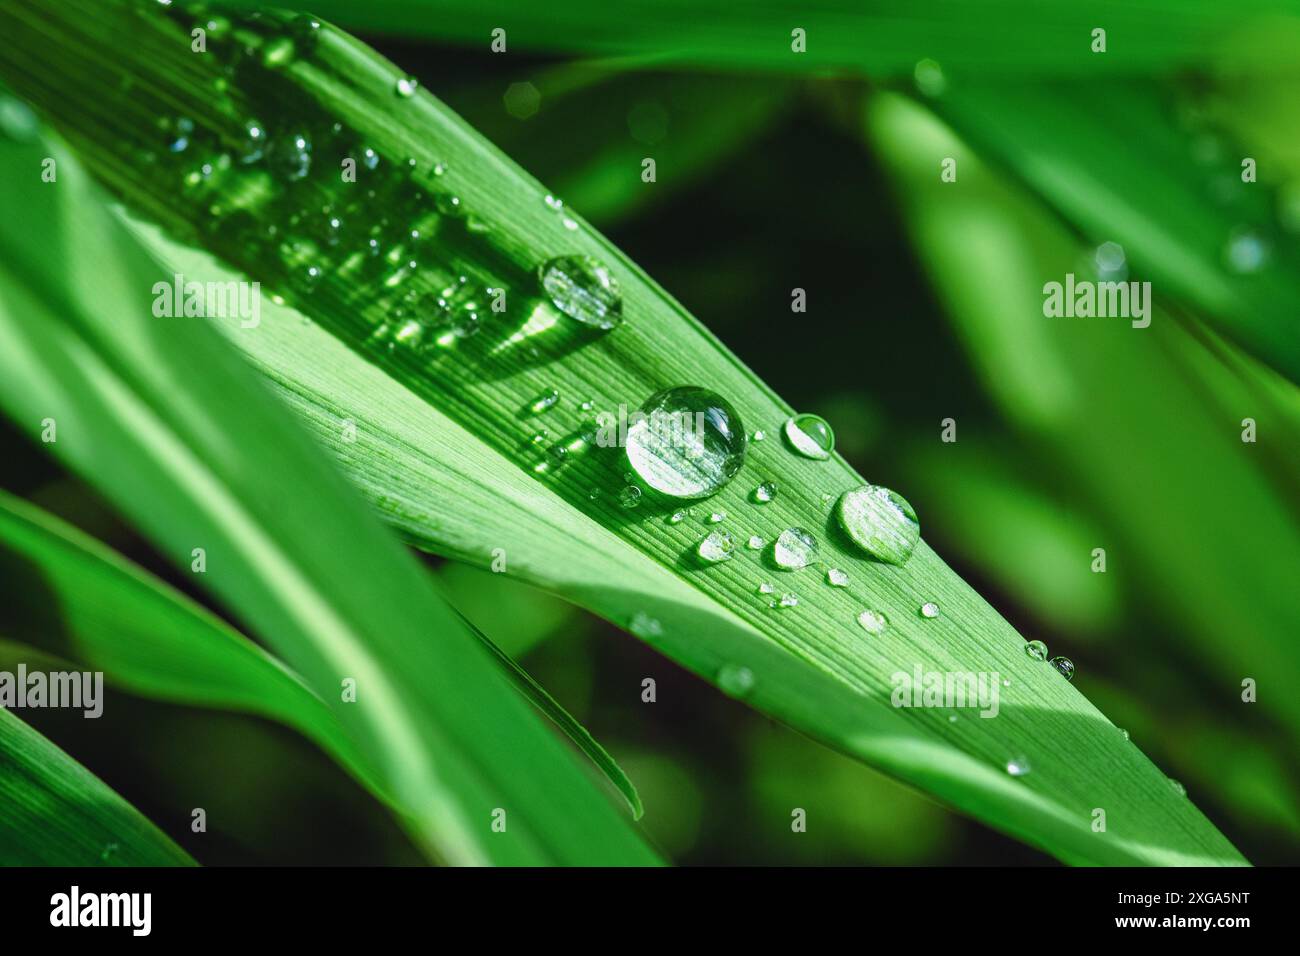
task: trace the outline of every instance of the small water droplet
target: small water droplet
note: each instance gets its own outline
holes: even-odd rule
[[[752,535],[747,542],[747,547],[751,550],[761,550],[766,544],[765,539],[757,535]]]
[[[775,586],[767,582],[759,584],[758,593],[763,594],[771,594],[775,592]]]
[[[835,587],[846,587],[849,583],[848,575],[840,569],[836,568],[832,568],[827,570],[827,583]]]
[[[549,388],[531,401],[528,407],[532,413],[538,414],[548,410],[557,404],[560,399],[560,394],[557,388]]]
[[[881,561],[901,565],[908,560],[919,538],[919,523],[910,504],[894,491],[879,485],[867,485],[844,493],[836,506],[836,513],[840,526],[859,547]]]
[[[641,503],[642,495],[640,488],[634,485],[628,485],[621,490],[618,499],[621,507],[629,509],[637,507]]]
[[[737,414],[730,404],[716,393],[700,387],[684,386],[658,392],[647,400],[627,430],[625,450],[629,464],[645,483],[658,492],[676,498],[703,498],[715,494],[731,480],[743,465],[746,447],[745,432]]]
[[[1257,272],[1266,265],[1270,256],[1270,245],[1255,231],[1248,229],[1238,229],[1233,232],[1228,241],[1225,251],[1225,258],[1230,269],[1241,274],[1249,274]]]
[[[781,531],[773,547],[773,559],[777,566],[785,570],[797,570],[805,567],[816,558],[818,551],[818,543],[811,533],[801,528],[796,527]]]
[[[580,409],[583,411],[591,411],[595,408],[595,404],[593,400],[584,400],[580,405]]]
[[[408,98],[414,95],[418,87],[418,80],[413,76],[408,75],[400,78],[396,81],[395,88],[397,95],[403,98]]]
[[[268,159],[273,169],[290,181],[300,180],[307,176],[311,168],[312,154],[311,140],[304,132],[281,137],[272,141],[268,151]]]
[[[709,514],[706,520],[709,523],[715,524],[720,523],[727,518],[727,513],[724,511],[716,511]]]
[[[530,439],[531,443],[535,445],[539,445],[545,442],[549,438],[549,434],[545,429],[535,432]]]
[[[888,624],[887,617],[882,613],[868,608],[857,615],[857,622],[864,630],[871,634],[876,635],[883,633]]]
[[[761,430],[755,430],[752,435],[752,442],[760,442],[764,441],[766,437],[765,433]]]
[[[927,96],[934,97],[940,96],[947,89],[947,79],[940,64],[932,59],[926,58],[917,62],[914,68],[914,81],[918,91]]]
[[[1012,776],[1017,777],[1027,775],[1032,769],[1028,759],[1021,754],[1007,761],[1006,766],[1006,772]]]
[[[439,161],[434,164],[432,168],[433,175],[439,177],[444,176],[449,167],[447,163]]]
[[[728,664],[721,668],[717,676],[717,684],[722,691],[733,698],[743,698],[751,692],[755,684],[755,678],[752,672],[747,668],[739,665]]]
[[[784,430],[785,437],[793,450],[804,457],[816,460],[827,460],[834,448],[834,435],[829,423],[817,416],[809,414],[802,414],[791,418],[785,423]]]
[[[787,593],[783,594],[779,602],[775,602],[770,606],[782,608],[790,608],[798,605],[798,597],[792,594]]]
[[[1037,661],[1047,661],[1049,652],[1046,644],[1039,640],[1034,640],[1029,642],[1025,646],[1025,651],[1028,656]]]
[[[589,256],[567,255],[550,259],[538,267],[538,278],[542,288],[559,311],[582,324],[604,330],[613,329],[623,321],[621,292],[618,282],[603,263]]]
[[[1067,681],[1072,680],[1075,672],[1075,666],[1069,658],[1060,656],[1051,659],[1050,663]]]
[[[660,636],[663,632],[661,621],[639,610],[633,615],[628,624],[628,628],[633,634],[643,638]]]
[[[1186,788],[1181,782],[1173,778],[1167,778],[1172,790],[1179,796],[1182,797],[1186,797]]]
[[[714,531],[701,540],[697,549],[699,555],[705,562],[716,563],[728,560],[732,557],[735,549],[735,543],[730,533],[723,531]]]
[[[938,605],[932,602],[927,602],[919,608],[921,616],[929,619],[938,618],[940,611]]]
[[[1119,732],[1125,741],[1130,741],[1130,732],[1123,728],[1118,728]]]
[[[688,517],[690,512],[687,510],[680,510],[673,513],[668,520],[670,524],[677,524],[682,522]]]
[[[775,498],[777,491],[777,487],[775,483],[771,481],[764,481],[757,486],[753,492],[753,497],[754,501],[761,504],[770,502]]]

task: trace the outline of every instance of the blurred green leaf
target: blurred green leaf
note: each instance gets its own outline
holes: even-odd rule
[[[6,709],[0,708],[0,851],[0,864],[11,866],[167,866],[192,865],[194,861],[142,815],[94,775]]]
[[[314,0],[287,5],[308,10],[349,28],[454,41],[488,49],[495,29],[506,30],[508,50],[654,57],[659,63],[800,72],[862,71],[875,75],[909,75],[918,60],[931,57],[953,72],[1088,76],[1181,68],[1211,58],[1226,65],[1266,68],[1292,64],[1300,29],[1294,5],[1286,0],[1240,0],[1229,7],[1214,0],[1147,0],[1140,5],[1111,2],[1086,7],[1070,0],[935,0],[922,6],[909,0],[822,0],[814,8],[787,0],[749,0],[739,20],[734,6],[719,0],[626,0],[614,6],[594,0],[560,0],[543,6],[512,0]],[[1101,26],[1108,31],[1106,54],[1092,53],[1092,31]],[[792,29],[806,30],[806,53],[792,53]],[[240,0],[241,7],[259,6],[255,0]]]

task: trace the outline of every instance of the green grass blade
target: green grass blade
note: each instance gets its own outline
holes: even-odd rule
[[[487,50],[495,29],[505,28],[509,50],[653,57],[661,63],[803,72],[856,71],[888,76],[909,75],[922,57],[937,60],[952,73],[1079,76],[1169,70],[1205,62],[1212,53],[1218,64],[1259,68],[1291,65],[1300,31],[1294,5],[1284,0],[1242,0],[1229,6],[1214,0],[1148,0],[1140,4],[1107,3],[1100,9],[1065,0],[943,0],[922,4],[904,0],[825,0],[813,6],[785,0],[749,0],[738,23],[735,5],[719,0],[625,0],[614,7],[595,0],[562,0],[542,6],[510,0],[316,0],[286,5],[307,10],[355,30],[369,30],[455,41]],[[1107,54],[1092,53],[1092,31],[1099,26],[1108,30]],[[791,53],[791,30],[806,30],[806,53]],[[258,6],[253,0],[241,0],[241,7]]]
[[[59,439],[50,448],[95,484],[181,565],[189,567],[193,547],[205,547],[208,568],[202,579],[293,665],[372,759],[416,841],[437,858],[460,863],[649,863],[656,859],[501,674],[497,665],[432,589],[423,572],[371,518],[219,337],[199,322],[157,323],[147,297],[158,275],[127,234],[113,223],[69,156],[46,145],[0,141],[0,166],[17,181],[49,154],[59,159],[58,188],[30,187],[17,195],[22,212],[0,224],[0,355],[4,364],[0,402],[21,427],[38,432],[45,417],[58,421]],[[508,811],[508,833],[490,829],[496,807]],[[357,703],[341,700],[343,679],[357,681]]]
[[[0,866],[166,866],[193,865],[194,860],[103,782],[9,711],[0,707]]]
[[[57,30],[22,15],[7,23],[17,41],[0,48],[0,70],[53,117],[79,148],[97,157],[96,171],[135,207],[285,296],[301,313],[267,307],[256,335],[227,322],[225,331],[297,400],[320,437],[343,453],[355,480],[393,522],[432,547],[482,565],[504,547],[510,570],[629,627],[651,645],[773,715],[1071,863],[1242,863],[1241,857],[1189,801],[1068,682],[1025,654],[1025,642],[923,542],[903,568],[867,562],[840,535],[827,503],[863,480],[839,457],[819,463],[792,455],[778,437],[790,408],[608,241],[586,228],[571,229],[542,201],[547,192],[429,95],[398,96],[395,70],[357,42],[326,28],[300,58],[267,71],[250,66],[227,80],[228,97],[210,94],[217,61],[192,58],[180,26],[147,17],[135,22],[130,64],[102,37],[116,7],[75,2],[57,14]],[[650,501],[632,512],[617,505],[624,463],[607,448],[568,456],[557,469],[528,441],[541,425],[561,436],[583,427],[578,402],[609,410],[682,383],[707,385],[728,397],[746,424],[773,437],[751,445],[742,475],[708,503],[740,538],[801,525],[821,538],[823,566],[791,577],[746,557],[705,569],[692,557],[709,524],[666,521],[676,504]],[[342,140],[319,142],[316,157],[329,174],[292,189],[261,177],[180,200],[175,185],[189,170],[141,159],[157,119],[184,113],[217,144],[233,142],[254,110],[282,136],[300,122],[328,131],[338,121]],[[319,244],[306,258],[255,239],[260,229],[327,203],[367,224],[384,213],[433,234],[411,271],[400,254],[380,276]],[[411,292],[435,296],[461,275],[476,287],[507,290],[510,307],[444,353],[414,353],[395,338],[372,338]],[[622,285],[626,324],[605,336],[582,335],[536,294],[538,263],[559,253],[585,253],[605,261]],[[895,672],[996,672],[1010,681],[997,719],[889,706]],[[328,182],[352,142],[372,145],[384,160],[371,197]],[[274,51],[286,28],[266,18],[237,33],[258,51]],[[195,277],[220,277],[220,270],[158,239],[159,253]],[[771,578],[804,600],[789,612],[773,611],[755,589]],[[54,74],[23,51],[37,45],[78,51]],[[213,231],[211,200],[240,197],[240,220]],[[891,626],[873,638],[855,624],[864,606],[887,613]],[[564,401],[540,418],[522,412],[541,391],[557,388]],[[781,485],[776,500],[759,508],[748,499],[756,483],[769,477]],[[825,565],[848,570],[850,587],[831,589],[820,580]],[[1024,753],[1034,765],[1028,776],[1008,776],[1006,762]],[[1094,833],[1092,809],[1109,808],[1109,829]],[[326,265],[318,285],[303,279],[305,265]],[[935,620],[916,613],[929,600],[943,608]],[[357,425],[357,442],[342,439],[346,420]],[[114,92],[129,78],[130,96]]]

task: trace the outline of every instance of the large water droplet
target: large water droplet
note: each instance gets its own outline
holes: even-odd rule
[[[747,668],[739,665],[727,664],[720,669],[717,678],[717,684],[722,691],[733,698],[743,698],[751,692],[755,684],[755,678],[752,672]]]
[[[1075,672],[1075,666],[1069,658],[1060,656],[1051,659],[1050,664],[1067,680],[1072,680]]]
[[[1044,642],[1037,640],[1029,641],[1025,646],[1026,654],[1036,661],[1045,661],[1048,657],[1048,650],[1047,646]]]
[[[875,635],[883,633],[888,624],[887,616],[877,611],[868,609],[858,613],[857,621],[862,628],[869,633]]]
[[[618,497],[619,503],[623,508],[631,509],[637,507],[641,503],[642,495],[640,488],[634,485],[630,485],[623,488]]]
[[[835,587],[847,587],[849,583],[849,577],[845,572],[837,568],[832,568],[827,570],[827,583]]]
[[[538,275],[541,286],[557,309],[571,318],[585,325],[604,330],[613,329],[623,321],[621,292],[617,281],[605,265],[590,256],[570,255],[553,258],[539,266]]]
[[[787,570],[797,570],[805,567],[815,559],[818,552],[818,545],[814,536],[809,531],[796,527],[782,531],[773,546],[773,559],[778,567]]]
[[[716,563],[728,560],[732,557],[735,549],[735,543],[730,533],[723,531],[714,531],[701,540],[698,546],[698,554],[705,562]]]
[[[792,449],[802,456],[817,460],[827,460],[834,447],[834,435],[829,423],[817,416],[809,414],[803,414],[788,419],[784,427],[784,434]]]
[[[895,492],[882,486],[867,485],[862,488],[843,493],[837,505],[836,512],[841,527],[857,545],[878,559],[892,564],[903,565],[910,556],[919,538],[919,524],[914,511],[908,502]]]
[[[625,450],[630,466],[649,487],[670,497],[692,499],[710,496],[722,489],[743,466],[747,441],[743,426],[731,405],[717,394],[702,388],[687,386],[660,391],[649,398],[628,429]]]
[[[756,502],[761,504],[770,502],[775,498],[777,491],[777,487],[775,483],[771,481],[764,481],[755,488],[753,493],[753,497]]]
[[[932,602],[926,602],[920,607],[919,612],[921,616],[930,619],[938,618],[940,610],[937,604]]]

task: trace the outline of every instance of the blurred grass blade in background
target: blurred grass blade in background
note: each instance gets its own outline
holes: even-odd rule
[[[164,866],[193,865],[189,856],[105,784],[5,708],[0,708],[0,851],[0,864],[14,866]]]
[[[22,4],[0,20],[11,40],[0,45],[0,72],[51,116],[119,197],[181,239],[216,255],[241,275],[259,280],[298,312],[268,304],[256,329],[226,318],[222,329],[295,399],[324,441],[338,449],[380,510],[422,544],[556,588],[622,625],[735,696],[1069,862],[1242,864],[1241,854],[1056,669],[1027,655],[1025,642],[922,541],[902,567],[867,560],[840,529],[830,505],[863,480],[838,456],[796,456],[779,438],[791,409],[608,241],[545,201],[548,193],[430,96],[358,42],[309,18],[221,18],[209,57],[193,57],[185,13],[77,0],[38,16]],[[628,485],[623,452],[597,442],[591,419],[677,385],[706,385],[735,407],[735,431],[761,430],[771,437],[749,443],[742,473],[701,508],[674,518],[681,505]],[[960,718],[941,709],[888,707],[898,672],[991,674],[1003,697],[997,719]],[[820,544],[816,563],[797,574],[779,568],[770,553],[710,564],[698,557],[709,529],[771,540],[789,528],[809,528]],[[618,282],[617,313],[605,288],[601,315],[625,320],[604,334],[581,323],[594,289],[571,300],[554,277],[554,256],[590,256]],[[189,276],[224,282],[232,273],[142,229],[159,256]],[[135,41],[128,59],[105,38],[129,29]],[[754,487],[770,479],[778,488],[771,502],[755,504]],[[147,346],[156,324],[136,317],[130,328]],[[1091,810],[1112,807],[1109,829],[1095,833]],[[583,838],[549,817],[553,842]],[[829,568],[845,569],[847,587],[824,583]],[[401,604],[389,584],[370,599]],[[341,528],[335,546],[358,553]],[[445,670],[465,693],[454,661]]]

